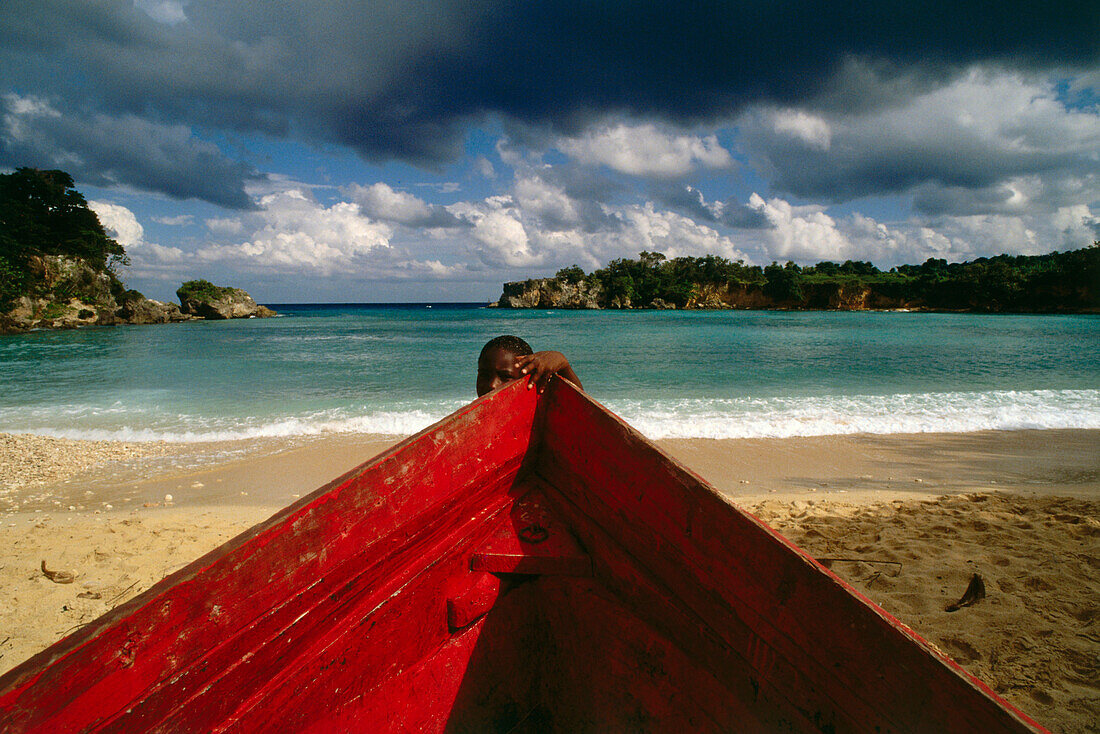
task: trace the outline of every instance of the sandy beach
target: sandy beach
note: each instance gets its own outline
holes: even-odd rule
[[[659,442],[667,452],[716,486],[727,497],[770,524],[1045,726],[1060,732],[1100,731],[1100,446],[1100,431],[1055,430],[946,434],[832,436],[790,439],[670,440]],[[399,437],[343,434],[308,439],[189,444],[92,442],[0,434],[0,613],[0,672],[5,671],[243,530],[392,445]],[[959,599],[974,573],[982,575],[986,599],[950,613],[944,607]],[[74,573],[74,583],[57,584],[41,573],[42,560],[49,570]]]

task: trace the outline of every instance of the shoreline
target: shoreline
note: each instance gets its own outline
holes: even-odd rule
[[[887,434],[845,434],[780,438],[675,438],[654,440],[661,449],[735,502],[771,499],[788,501],[813,497],[863,501],[928,498],[938,494],[1002,490],[1021,494],[1100,498],[1100,429],[1030,429],[945,433]],[[0,517],[15,512],[58,512],[159,505],[170,494],[175,505],[261,505],[277,509],[322,486],[404,440],[407,436],[349,433],[188,443],[61,439],[33,434],[0,434]]]
[[[931,434],[856,434],[776,439],[669,439],[656,441],[663,451],[709,482],[731,502],[763,520],[993,688],[1000,695],[1053,731],[1095,731],[1100,717],[1100,577],[1100,429],[1063,429]],[[398,443],[403,437],[354,434],[196,444],[129,444],[0,434],[0,593],[12,602],[0,615],[0,674],[286,506]],[[944,607],[961,596],[972,573],[982,574],[988,598],[952,614]],[[52,569],[75,573],[75,584],[53,584],[38,569],[43,560]]]

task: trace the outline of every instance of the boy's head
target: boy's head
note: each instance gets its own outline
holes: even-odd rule
[[[501,335],[486,343],[478,357],[476,388],[478,398],[523,376],[515,366],[516,357],[534,354],[528,342],[518,337],[510,335]]]

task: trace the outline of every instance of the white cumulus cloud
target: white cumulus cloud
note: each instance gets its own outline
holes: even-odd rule
[[[174,277],[174,267],[187,259],[187,255],[179,248],[166,246],[146,241],[144,228],[132,211],[124,206],[109,202],[90,200],[88,205],[96,214],[108,235],[115,239],[126,251],[131,263],[128,269],[130,273],[140,276],[164,279]]]
[[[408,224],[426,220],[430,214],[428,204],[421,199],[406,192],[396,190],[385,183],[379,182],[368,186],[353,184],[347,187],[345,193],[362,208],[364,214],[380,219]]]
[[[194,216],[190,214],[182,214],[184,215],[168,216],[153,216],[152,219],[156,223],[168,226],[184,226],[189,225],[194,221]]]
[[[413,194],[395,189],[382,181],[368,186],[353,183],[341,189],[342,193],[359,205],[363,214],[373,218],[410,227],[445,228],[459,226],[463,224],[442,206],[428,203]]]
[[[257,226],[249,240],[233,244],[211,244],[199,249],[196,254],[201,261],[233,263],[251,271],[304,272],[330,275],[349,270],[370,270],[370,255],[378,250],[388,248],[392,230],[391,226],[363,217],[358,204],[351,202],[339,202],[327,207],[318,202],[301,189],[289,189],[262,197],[260,201],[261,211],[245,216]]]
[[[636,257],[638,252],[645,250],[662,253],[671,258],[686,256],[718,255],[732,260],[747,259],[745,255],[730,237],[722,235],[712,228],[675,212],[657,209],[649,202],[641,206],[633,205],[613,210],[613,214],[625,224],[623,230],[611,235],[619,253],[616,257]]]
[[[210,232],[217,234],[236,234],[242,231],[244,227],[243,223],[240,218],[234,217],[226,218],[209,218],[203,221]]]
[[[490,197],[483,202],[455,206],[451,210],[474,225],[471,234],[475,244],[475,251],[482,262],[491,267],[529,267],[541,264],[545,258],[533,250],[531,240],[521,218],[521,212],[515,209],[511,197]]]
[[[824,208],[817,206],[794,206],[779,197],[765,201],[759,194],[753,193],[748,202],[748,206],[762,213],[773,227],[764,232],[769,242],[768,252],[775,260],[791,259],[799,261],[850,259],[846,256],[852,249],[849,241],[838,229],[835,220],[824,212]]]
[[[526,216],[538,217],[553,226],[560,227],[577,223],[579,219],[577,207],[573,200],[561,187],[550,183],[538,176],[526,175],[517,175],[513,191],[516,203]]]
[[[125,248],[130,248],[141,244],[144,239],[144,228],[138,221],[133,212],[126,207],[107,202],[91,200],[86,203],[96,214],[108,235],[114,239]]]
[[[614,170],[631,175],[647,177],[673,177],[685,175],[700,167],[716,169],[729,168],[733,163],[728,151],[720,145],[715,135],[704,136],[678,135],[663,131],[651,123],[632,126],[622,124],[592,130],[579,137],[561,137],[556,142],[556,147],[581,163],[591,165],[605,165]]]
[[[134,6],[146,13],[149,17],[158,22],[170,25],[175,25],[187,19],[184,9],[185,3],[178,0],[134,0]]]

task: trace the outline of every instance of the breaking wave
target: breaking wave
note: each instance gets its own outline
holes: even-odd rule
[[[673,401],[617,401],[611,406],[629,423],[651,438],[741,438],[806,436],[863,433],[882,434],[998,430],[1100,428],[1100,390],[1041,390],[1029,391],[959,392],[913,394],[834,396],[783,398],[705,399]]]
[[[604,403],[649,438],[763,438],[865,433],[877,434],[1037,429],[1100,428],[1100,390],[1041,390],[1023,391],[955,392],[882,395],[831,395],[812,397],[656,399],[650,400],[608,399]],[[461,399],[372,410],[336,408],[290,416],[207,417],[195,415],[168,415],[116,403],[109,407],[67,405],[63,406],[0,409],[0,423],[7,432],[35,434],[74,439],[138,441],[204,442],[353,433],[404,436],[422,430],[465,404]]]

